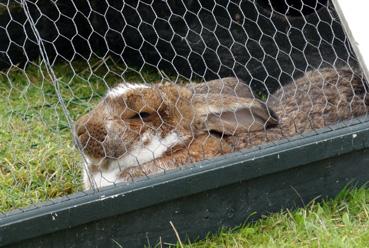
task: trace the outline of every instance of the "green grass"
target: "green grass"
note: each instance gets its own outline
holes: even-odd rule
[[[81,157],[72,144],[71,132],[50,79],[43,66],[28,66],[25,70],[13,68],[6,72],[0,72],[0,211],[4,212],[52,198],[69,194],[81,190]],[[334,200],[318,204],[312,203],[304,208],[291,212],[284,212],[265,217],[255,223],[234,229],[222,230],[219,234],[207,237],[205,240],[193,243],[184,242],[184,247],[348,247],[367,247],[369,243],[369,190],[359,189],[343,192]],[[73,119],[86,112],[97,102],[107,89],[108,85],[112,86],[124,78],[128,81],[142,81],[153,82],[162,79],[154,69],[136,70],[126,70],[111,62],[102,63],[97,62],[90,67],[85,62],[71,65],[59,65],[54,67],[64,102]]]
[[[205,240],[193,243],[187,242],[183,246],[187,248],[244,247],[304,247],[308,248],[313,247],[369,247],[369,193],[368,189],[344,190],[336,199],[320,203],[311,203],[306,207],[291,212],[286,211],[265,217],[254,223],[250,224],[231,230],[222,230],[219,234],[207,237]],[[175,247],[182,247],[179,243]]]
[[[55,197],[69,194],[81,190],[81,157],[73,146],[70,128],[58,100],[55,89],[44,67],[45,66],[29,65],[26,69],[12,68],[5,72],[0,72],[0,211],[6,211],[25,206]],[[159,74],[150,68],[143,71],[126,70],[109,61],[92,63],[90,68],[87,63],[78,62],[72,65],[65,64],[56,66],[54,69],[60,85],[60,92],[70,114],[73,119],[89,111],[94,104],[100,99],[108,87],[121,82],[123,78],[129,81],[145,81],[149,82],[161,80]]]

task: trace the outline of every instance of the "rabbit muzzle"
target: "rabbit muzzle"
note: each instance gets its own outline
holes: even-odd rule
[[[111,165],[120,167],[122,169],[129,167],[141,165],[145,163],[161,157],[166,152],[176,145],[183,143],[185,139],[183,134],[178,130],[169,128],[166,130],[153,128],[147,125],[143,125],[134,129],[128,126],[124,121],[118,120],[110,120],[100,121],[95,119],[91,119],[86,121],[86,117],[81,117],[76,123],[75,128],[81,148],[80,148],[84,155],[88,158],[87,161],[96,165],[103,165],[104,169]]]

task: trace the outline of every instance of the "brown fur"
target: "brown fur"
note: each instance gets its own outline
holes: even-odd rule
[[[323,68],[325,69],[311,71],[307,73],[302,77],[280,89],[271,96],[269,100],[269,105],[273,107],[274,111],[278,115],[280,123],[277,127],[269,129],[264,133],[259,132],[243,134],[236,137],[228,137],[229,143],[238,143],[235,147],[237,150],[264,143],[289,137],[325,127],[336,123],[343,120],[347,120],[368,114],[369,98],[367,90],[367,86],[361,74],[355,74],[351,69],[347,68],[334,69],[330,68]]]
[[[369,102],[366,86],[361,76],[346,68],[336,69],[327,68],[306,73],[306,75],[285,86],[269,97],[267,103],[273,110],[260,101],[252,97],[252,93],[246,85],[238,86],[238,80],[226,80],[200,85],[196,88],[176,86],[172,84],[156,85],[149,88],[133,90],[121,97],[106,98],[91,112],[77,121],[76,127],[80,142],[84,147],[84,152],[90,156],[101,160],[107,157],[111,159],[119,158],[130,151],[130,144],[137,139],[148,129],[160,130],[164,136],[174,129],[181,133],[186,138],[184,142],[170,147],[161,157],[141,165],[126,169],[120,174],[120,178],[125,180],[166,170],[253,146],[321,128],[338,122],[367,114]],[[225,111],[247,109],[249,117],[259,123],[254,125],[239,123],[233,124],[222,119],[222,114],[210,109],[220,109]],[[115,137],[104,129],[104,125],[109,119],[112,123]],[[132,118],[140,112],[151,113],[143,122],[140,118]],[[235,86],[240,87],[243,98],[233,94]],[[227,94],[217,94],[224,93],[222,89],[226,89]],[[211,134],[214,130],[219,136]],[[208,118],[215,115],[215,119]]]
[[[232,151],[232,147],[228,143],[223,141],[216,137],[207,135],[201,135],[195,139],[189,144],[187,146],[177,147],[168,151],[165,155],[160,158],[147,163],[141,166],[137,166],[129,168],[123,171],[120,176],[124,181],[132,180],[137,177],[147,176],[154,173],[162,172],[179,167],[184,164],[188,164],[203,160],[222,155],[228,153]]]
[[[229,95],[241,97],[246,98],[255,98],[251,90],[243,80],[232,77],[227,77],[225,78],[208,81],[203,83],[188,84],[186,87],[190,89],[195,94],[214,94]]]

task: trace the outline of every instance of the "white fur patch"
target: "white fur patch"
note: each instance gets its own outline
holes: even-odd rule
[[[130,150],[128,154],[117,160],[112,160],[109,165],[107,170],[102,170],[95,174],[91,175],[96,184],[98,188],[114,184],[120,182],[119,175],[125,168],[141,165],[148,162],[161,157],[167,150],[175,145],[183,142],[183,138],[179,136],[178,132],[173,131],[163,138],[160,137],[160,133],[155,135],[149,132],[144,133],[141,137],[139,142]],[[87,175],[84,175],[84,181],[86,190],[90,184]],[[148,141],[150,141],[147,145],[143,144]],[[91,164],[94,161],[86,161]]]
[[[122,95],[127,93],[129,91],[134,89],[145,88],[150,88],[146,85],[142,84],[138,84],[122,83],[113,88],[108,91],[107,96],[110,97],[118,97]]]
[[[128,167],[137,166],[151,161],[162,156],[165,151],[169,148],[181,142],[181,138],[179,136],[176,132],[171,132],[165,138],[160,138],[160,134],[155,135],[148,133],[144,133],[141,138],[139,143],[136,145],[134,147],[127,155],[120,159],[111,162],[111,167],[120,167],[122,170]],[[144,141],[151,140],[148,144],[144,145]]]
[[[119,168],[115,168],[111,170],[108,170],[100,171],[92,175],[92,180],[94,180],[94,182],[93,183],[99,188],[107,186],[113,185],[118,182],[117,179],[117,175],[119,174],[120,170]],[[90,186],[90,182],[88,178],[88,176],[85,171],[84,174],[84,183],[85,189],[87,189],[91,188]]]
[[[91,189],[91,186],[90,181],[88,175],[85,168],[84,170],[83,168],[83,181],[84,189],[86,190]]]

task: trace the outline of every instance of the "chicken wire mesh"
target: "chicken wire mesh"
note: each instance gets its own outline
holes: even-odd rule
[[[367,115],[368,98],[366,82],[331,3],[323,0],[297,1],[270,1],[266,0],[234,1],[70,1],[66,0],[12,1],[0,1],[0,66],[1,70],[0,139],[1,168],[0,183],[1,211],[22,207],[43,200],[87,189],[97,190],[101,187],[145,178],[206,159],[268,143],[319,132],[321,128],[335,129],[334,124],[343,122],[349,126],[358,117]]]

